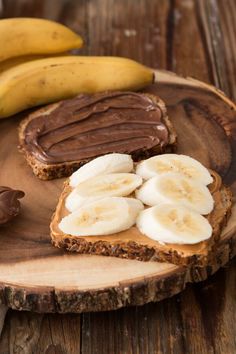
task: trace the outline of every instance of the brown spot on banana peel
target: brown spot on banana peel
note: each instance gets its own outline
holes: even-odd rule
[[[54,39],[58,39],[58,32],[54,31],[52,34],[52,38]]]
[[[155,73],[153,71],[152,76],[152,84],[154,84],[155,80]]]
[[[46,80],[44,79],[40,79],[39,82],[39,86],[45,86],[46,84]]]

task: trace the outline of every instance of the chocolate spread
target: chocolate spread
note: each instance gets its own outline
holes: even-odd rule
[[[24,148],[38,160],[46,164],[61,163],[89,159],[93,157],[113,152],[124,153],[132,153],[138,151],[150,149],[157,145],[164,146],[168,144],[169,135],[168,130],[163,120],[163,113],[158,104],[154,102],[151,98],[143,94],[131,92],[108,92],[92,95],[82,94],[73,99],[62,101],[56,108],[29,121],[25,129]]]
[[[18,190],[14,190],[8,187],[6,187],[0,186],[0,224],[3,224],[7,222],[17,215],[19,215],[18,214],[20,210],[20,203],[18,199],[24,197],[25,193],[22,191]]]

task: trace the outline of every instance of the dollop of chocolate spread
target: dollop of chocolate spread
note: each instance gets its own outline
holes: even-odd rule
[[[150,149],[157,145],[163,146],[168,145],[169,133],[163,119],[163,113],[158,104],[154,102],[151,98],[143,94],[131,92],[107,92],[91,95],[83,94],[69,100],[62,101],[56,108],[29,121],[25,129],[24,148],[42,162],[48,164],[68,162],[79,160],[84,160],[105,154],[114,152],[121,153],[130,153]]]
[[[7,222],[17,215],[19,214],[20,208],[20,203],[18,199],[24,197],[25,193],[22,191],[18,190],[14,190],[8,187],[0,186],[0,224],[3,224]]]

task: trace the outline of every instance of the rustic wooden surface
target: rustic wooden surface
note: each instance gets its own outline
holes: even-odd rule
[[[151,66],[175,71],[179,74],[194,76],[201,80],[215,84],[222,89],[232,98],[236,99],[236,57],[234,41],[236,31],[235,24],[236,5],[234,0],[202,0],[194,1],[190,0],[168,1],[141,0],[65,1],[18,1],[0,1],[0,15],[4,17],[19,16],[32,16],[45,17],[61,21],[79,32],[85,37],[87,45],[82,52],[86,54],[105,54],[129,56]],[[156,353],[232,353],[236,351],[235,332],[235,293],[236,289],[235,272],[235,260],[229,265],[205,282],[190,286],[181,294],[168,300],[138,308],[123,309],[115,312],[79,315],[38,315],[29,313],[9,311],[6,320],[0,344],[0,353]]]

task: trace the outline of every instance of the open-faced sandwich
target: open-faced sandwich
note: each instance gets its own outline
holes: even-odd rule
[[[222,228],[226,224],[231,208],[231,191],[222,184],[220,176],[216,173],[207,169],[198,161],[188,156],[173,154],[166,154],[152,157],[135,164],[130,155],[114,153],[101,156],[91,161],[80,168],[66,181],[51,223],[51,234],[53,245],[71,251],[82,253],[121,257],[146,261],[160,261],[183,265],[197,264],[202,265],[209,264],[213,256]]]
[[[164,102],[158,97],[154,95],[131,92],[106,92],[92,95],[84,94],[80,95],[75,98],[59,102],[41,109],[33,113],[21,123],[19,130],[20,147],[33,171],[38,177],[44,180],[68,176],[76,169],[85,163],[98,156],[113,152],[130,154],[135,161],[161,153],[174,151],[176,144],[176,135],[173,127],[168,118]]]

